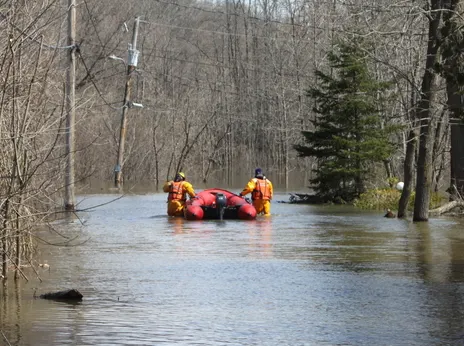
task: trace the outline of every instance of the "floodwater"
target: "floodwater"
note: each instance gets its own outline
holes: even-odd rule
[[[50,268],[39,268],[41,283],[30,268],[23,269],[30,281],[9,279],[0,299],[1,345],[293,345],[464,345],[464,219],[439,218],[416,224],[409,221],[383,218],[381,212],[362,212],[349,207],[314,206],[273,203],[271,217],[261,217],[253,221],[190,221],[165,216],[165,194],[146,195],[131,195],[109,203],[117,195],[99,195],[81,196],[80,208],[97,207],[79,213],[79,219],[72,222],[55,224],[56,232],[40,234],[41,238],[55,244],[42,246],[39,262],[48,264]],[[76,304],[35,299],[33,295],[75,287],[84,294],[83,302]],[[56,246],[64,241],[66,236],[71,246]],[[288,200],[288,196],[280,195],[276,200]]]

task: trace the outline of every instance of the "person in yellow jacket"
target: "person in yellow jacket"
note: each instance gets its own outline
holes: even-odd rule
[[[163,189],[164,192],[168,193],[168,201],[167,212],[169,216],[184,216],[184,210],[187,194],[192,198],[195,198],[196,195],[192,185],[185,180],[185,174],[182,172],[178,172],[175,177],[174,181],[169,181],[164,184]]]
[[[257,168],[255,171],[255,177],[250,180],[247,184],[243,190],[239,195],[243,197],[249,193],[251,193],[253,204],[258,214],[264,213],[265,217],[270,215],[270,202],[273,196],[273,186],[270,180],[265,177],[261,169]]]

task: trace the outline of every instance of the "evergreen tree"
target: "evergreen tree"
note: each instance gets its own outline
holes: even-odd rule
[[[307,94],[316,101],[314,125],[314,131],[302,131],[306,144],[294,146],[301,157],[316,157],[318,161],[318,168],[314,170],[316,177],[310,181],[318,195],[326,200],[341,198],[346,201],[351,201],[364,191],[369,168],[373,163],[382,161],[391,155],[393,147],[389,140],[389,134],[393,128],[383,127],[380,115],[383,95],[389,84],[376,81],[370,74],[364,53],[357,46],[342,44],[337,51],[332,52],[329,56],[329,61],[333,71],[333,76],[326,74],[321,71],[315,71],[320,84],[314,88],[309,89]]]

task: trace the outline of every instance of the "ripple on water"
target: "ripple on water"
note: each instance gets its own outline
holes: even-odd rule
[[[44,249],[41,255],[50,265],[51,271],[41,272],[43,283],[33,282],[40,292],[69,287],[78,288],[84,295],[84,302],[74,305],[33,299],[30,287],[24,289],[20,308],[1,310],[6,334],[14,346],[38,345],[293,345],[451,345],[462,333],[464,281],[464,245],[461,225],[458,221],[437,219],[420,225],[401,220],[383,218],[382,213],[364,212],[347,207],[300,206],[276,203],[272,204],[273,216],[248,222],[234,220],[189,222],[181,218],[165,217],[165,195],[128,196],[84,214],[85,226],[56,224],[64,234],[72,236],[79,232],[88,241],[78,246],[62,248],[52,247]],[[100,205],[110,201],[114,196],[95,195],[87,197],[82,206]]]

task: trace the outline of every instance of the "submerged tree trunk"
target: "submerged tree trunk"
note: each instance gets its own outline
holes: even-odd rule
[[[463,86],[461,86],[456,78],[457,75],[464,73],[460,71],[462,64],[460,55],[453,55],[446,63],[445,69],[447,70],[445,74],[446,78],[447,102],[448,109],[450,112],[450,117],[451,147],[450,151],[451,169],[450,186],[452,194],[464,196],[464,115],[464,105]],[[453,198],[459,196],[451,196]]]
[[[428,221],[430,197],[433,186],[433,142],[434,138],[433,134],[436,121],[434,118],[433,109],[428,108],[422,112],[420,124],[421,124],[417,168],[416,193],[415,199],[413,221]],[[434,74],[431,77],[430,89],[429,90],[430,98],[421,102],[421,107],[431,107],[432,101],[435,97],[433,94],[437,91],[432,91],[432,89],[436,89],[438,76]]]
[[[412,189],[413,182],[415,154],[416,150],[417,137],[418,135],[416,130],[413,127],[409,132],[407,140],[406,148],[406,152],[404,164],[404,185],[402,193],[400,198],[398,210],[398,218],[402,218],[406,216]]]
[[[416,188],[416,195],[415,199],[413,221],[427,221],[429,214],[429,207],[430,197],[433,181],[433,137],[435,122],[434,106],[437,95],[438,76],[433,69],[437,62],[440,43],[439,36],[439,29],[442,17],[443,6],[441,1],[437,0],[432,0],[431,5],[426,64],[421,87],[421,97],[417,113],[419,118],[420,128],[419,150],[418,154]]]
[[[453,188],[451,194],[459,195],[464,197],[464,124],[451,122],[451,132],[451,188]],[[453,185],[456,188],[457,192],[456,194]],[[458,112],[462,112],[461,108]]]
[[[446,78],[447,106],[450,114],[451,146],[450,152],[451,168],[450,191],[451,195],[451,199],[459,199],[463,195],[464,189],[464,112],[463,108],[464,102],[463,89],[464,91],[464,37],[462,33],[464,8],[464,0],[452,0],[449,4],[450,8],[448,12],[444,15],[446,20],[442,30],[444,34],[442,48],[442,61],[438,69],[441,74]]]

